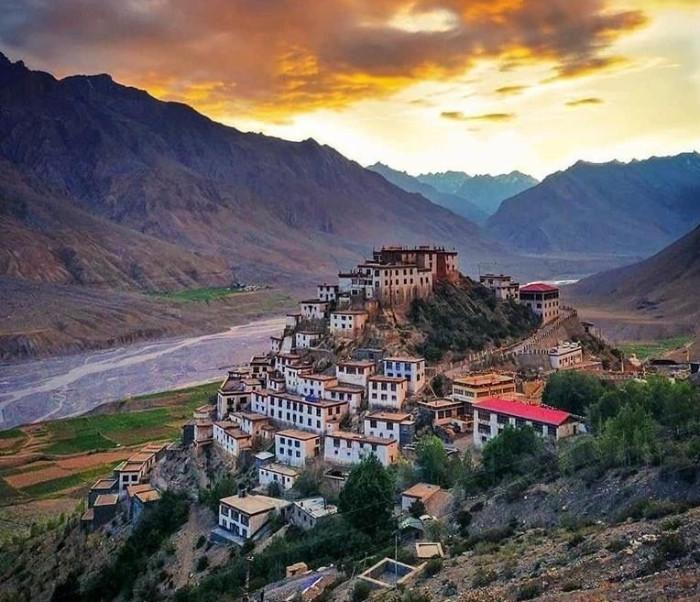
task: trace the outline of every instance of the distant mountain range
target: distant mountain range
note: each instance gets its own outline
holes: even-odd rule
[[[368,167],[368,169],[380,174],[388,181],[406,191],[420,194],[436,204],[449,209],[455,213],[477,223],[483,223],[487,218],[489,214],[467,199],[458,195],[437,190],[432,186],[405,172],[396,170],[382,163],[376,163]]]
[[[468,200],[486,214],[491,215],[496,212],[504,200],[538,184],[538,180],[531,176],[518,171],[513,171],[507,174],[493,175],[486,174],[473,176],[457,171],[445,171],[447,172],[428,173],[417,176],[418,180],[431,186],[441,192],[457,196]]]
[[[692,152],[670,157],[653,158],[627,163],[614,162],[599,164],[579,162],[567,169],[548,176],[539,184],[504,201],[496,213],[487,220],[486,228],[492,237],[522,252],[548,254],[615,254],[644,257],[656,252],[687,232],[700,222],[700,154]]]
[[[477,225],[429,201],[421,195],[408,193],[312,139],[297,143],[239,131],[212,121],[183,104],[159,101],[143,91],[115,83],[108,75],[74,76],[59,80],[47,73],[34,71],[0,56],[0,274],[63,284],[88,284],[152,290],[238,281],[307,284],[350,264],[381,243],[437,243],[458,249],[467,261],[503,256],[501,245],[483,239]]]
[[[639,263],[607,271],[588,277],[569,287],[567,292],[574,298],[605,307],[618,308],[656,319],[671,319],[696,326],[700,325],[700,304],[697,299],[700,288],[700,225],[693,230],[655,255]]]

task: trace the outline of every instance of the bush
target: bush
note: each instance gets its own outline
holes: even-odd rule
[[[366,581],[362,580],[358,580],[355,584],[352,591],[351,598],[351,602],[361,602],[367,599],[371,592],[371,586]]]
[[[621,551],[626,548],[629,544],[628,540],[624,537],[619,537],[612,540],[607,544],[606,549],[612,552],[616,553]]]
[[[668,531],[674,531],[678,529],[682,524],[681,518],[675,517],[674,518],[668,519],[662,522],[660,526],[663,530]]]
[[[576,591],[582,589],[582,584],[580,581],[572,580],[571,581],[567,581],[562,584],[562,591],[566,593]]]
[[[668,561],[680,558],[686,555],[688,550],[686,543],[683,537],[680,533],[673,533],[662,536],[657,542],[656,547],[656,558],[659,560]]]
[[[426,564],[425,569],[425,573],[428,577],[432,577],[441,571],[443,567],[443,560],[439,558],[434,558],[429,560]]]
[[[572,535],[569,539],[566,546],[570,549],[576,547],[584,541],[585,539],[584,535],[578,532]]]
[[[537,597],[542,593],[542,589],[539,583],[532,581],[521,586],[516,594],[516,600],[520,601],[533,599]]]
[[[497,575],[494,570],[489,569],[487,570],[482,567],[478,567],[473,576],[472,581],[472,586],[475,588],[485,587],[497,580]]]
[[[196,564],[196,570],[197,572],[201,572],[207,569],[209,565],[209,561],[208,556],[204,555],[198,559],[198,560]]]
[[[201,534],[197,541],[195,547],[197,549],[199,549],[204,546],[207,540],[205,536]]]

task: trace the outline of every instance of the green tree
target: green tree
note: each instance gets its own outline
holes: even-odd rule
[[[486,443],[483,450],[482,459],[483,474],[487,481],[485,484],[496,483],[509,474],[517,475],[522,474],[529,474],[539,470],[538,463],[534,458],[542,453],[543,443],[531,427],[515,428],[507,425],[500,434]]]
[[[601,459],[606,466],[630,466],[650,461],[657,452],[657,440],[654,423],[651,417],[643,407],[628,403],[620,411],[618,415],[608,420],[598,438],[598,447]]]
[[[373,453],[365,458],[351,470],[346,483],[339,495],[339,510],[346,515],[348,521],[358,529],[368,534],[372,534],[387,527],[390,521],[393,507],[393,482],[389,472],[385,469]]]
[[[416,441],[416,463],[419,469],[421,477],[426,482],[442,486],[449,486],[450,477],[449,473],[448,456],[443,443],[436,435],[425,435]]]
[[[585,415],[588,407],[599,399],[605,391],[602,381],[591,375],[575,371],[563,371],[556,373],[549,378],[543,392],[542,399],[543,403],[579,415]]]

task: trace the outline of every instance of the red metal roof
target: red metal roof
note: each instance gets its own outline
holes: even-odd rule
[[[520,292],[554,292],[559,290],[558,287],[553,286],[545,283],[540,282],[536,282],[520,287]]]
[[[556,426],[563,424],[572,414],[561,410],[544,407],[536,405],[530,405],[515,401],[496,398],[489,398],[473,404],[476,409],[482,409],[504,414],[518,418],[546,424]]]

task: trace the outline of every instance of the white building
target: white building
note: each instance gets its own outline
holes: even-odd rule
[[[314,433],[292,429],[287,429],[275,433],[275,455],[277,462],[298,467],[303,467],[309,461],[320,456],[320,451],[321,441],[320,436]]]
[[[345,337],[352,338],[358,335],[365,326],[368,320],[368,312],[361,310],[355,310],[349,309],[347,310],[337,310],[330,313],[330,332],[335,335]]]
[[[245,433],[253,437],[263,436],[264,427],[268,426],[270,422],[270,418],[264,415],[253,412],[239,412],[231,414],[231,421]]]
[[[337,507],[327,503],[325,498],[319,496],[295,501],[289,509],[287,513],[287,519],[289,523],[305,530],[315,527],[318,521],[323,518],[337,513]]]
[[[315,299],[311,299],[300,302],[300,312],[303,319],[308,320],[321,320],[325,318],[325,315],[328,308],[328,302]]]
[[[319,399],[327,399],[326,388],[337,385],[338,384],[337,377],[330,375],[308,372],[300,375],[298,381],[297,394],[307,397],[308,396]]]
[[[285,387],[287,392],[296,394],[300,393],[300,379],[302,374],[313,372],[310,365],[299,361],[285,365],[282,370],[285,380]]]
[[[556,370],[569,368],[583,362],[583,351],[580,342],[564,341],[549,350],[548,354],[551,367]]]
[[[239,456],[243,450],[250,448],[252,439],[251,435],[240,429],[238,425],[230,421],[220,421],[213,424],[213,442],[226,453],[235,457]]]
[[[480,283],[488,288],[492,290],[497,299],[505,301],[510,299],[518,301],[519,297],[519,283],[512,280],[512,277],[504,274],[489,274],[480,275]]]
[[[561,410],[502,399],[492,398],[474,404],[473,411],[474,422],[473,439],[476,447],[481,447],[488,441],[494,438],[508,425],[518,428],[530,425],[539,436],[556,440],[575,434],[580,431],[581,421],[569,413]]]
[[[398,441],[391,439],[383,439],[346,431],[337,431],[324,437],[324,459],[328,462],[336,464],[349,465],[359,463],[366,455],[374,454],[385,467],[395,462],[399,458]]]
[[[252,408],[254,412],[265,414],[277,422],[289,427],[312,431],[319,434],[323,434],[336,430],[343,415],[349,412],[349,407],[347,402],[324,400],[309,401],[303,397],[287,393],[280,393],[268,390],[263,392],[257,392],[253,393]]]
[[[365,392],[365,388],[361,386],[341,382],[335,385],[326,387],[325,390],[326,398],[335,401],[346,401],[349,405],[350,413],[356,413],[361,408],[362,400]]]
[[[383,372],[385,376],[405,378],[407,381],[407,394],[412,395],[419,393],[424,387],[426,383],[425,374],[425,362],[424,358],[416,357],[387,357],[382,360]]]
[[[399,412],[374,412],[366,415],[364,419],[363,431],[365,435],[386,439],[392,439],[401,442],[401,434],[402,426],[407,429],[414,425],[414,421],[410,413]]]
[[[407,380],[402,377],[393,377],[381,375],[375,375],[368,378],[368,400],[370,408],[380,407],[391,408],[396,410],[400,410],[405,400],[407,392]]]
[[[324,283],[317,286],[317,296],[320,301],[329,302],[336,301],[339,291],[339,285],[335,285],[329,284]]]
[[[274,463],[269,463],[259,467],[258,471],[259,483],[261,487],[267,487],[273,483],[277,483],[280,487],[282,491],[286,491],[292,488],[300,473],[290,466]]]
[[[252,391],[258,390],[262,388],[262,382],[259,378],[250,376],[250,371],[230,370],[218,390],[217,397],[217,408],[216,412],[218,420],[223,420],[232,412],[238,411],[245,407],[249,404]]]
[[[243,493],[239,495],[222,498],[219,505],[219,517],[218,521],[219,527],[228,531],[235,541],[241,545],[248,539],[257,540],[264,536],[269,522],[275,512],[284,513],[291,502],[262,495]]]
[[[559,316],[559,288],[545,283],[538,282],[529,284],[520,288],[519,293],[520,303],[526,305],[536,314],[541,317],[543,323],[547,323],[556,320]]]
[[[366,389],[368,385],[368,378],[376,373],[376,367],[374,362],[367,360],[351,360],[347,361],[338,362],[336,366],[336,375],[339,382],[347,383],[360,386]]]
[[[295,349],[308,349],[315,346],[321,338],[321,334],[317,332],[311,331],[299,331],[295,333]]]

